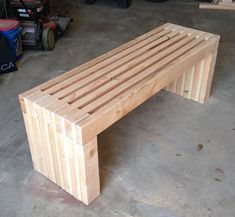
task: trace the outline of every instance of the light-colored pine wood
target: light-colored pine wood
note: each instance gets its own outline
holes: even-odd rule
[[[212,53],[207,57],[194,66],[188,71],[190,72],[186,72],[186,79],[185,77],[181,77],[174,81],[165,88],[166,90],[171,92],[185,97],[189,99],[191,99],[200,103],[204,103],[209,97],[211,89],[213,76],[215,65],[217,53],[215,52],[216,53]],[[181,90],[175,89],[171,86],[175,83],[181,86]]]
[[[235,10],[235,2],[231,0],[221,0],[223,1],[219,1],[218,3],[200,3],[199,8],[202,9],[210,9],[225,10]]]
[[[215,65],[219,36],[172,24],[166,24],[154,30],[81,66],[24,93],[19,97],[27,132],[34,169],[51,180],[73,196],[86,204],[90,204],[100,193],[97,141],[97,135],[162,89],[166,90],[201,103],[205,102],[209,97]]]

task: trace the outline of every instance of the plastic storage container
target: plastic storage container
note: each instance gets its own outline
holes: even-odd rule
[[[23,56],[23,52],[21,38],[21,29],[19,25],[19,21],[15,20],[0,19],[0,32],[7,38],[13,54],[15,61],[17,61]]]
[[[16,71],[17,69],[13,55],[7,39],[0,31],[0,48],[5,52],[0,52],[0,74],[4,73],[13,72],[11,71]]]

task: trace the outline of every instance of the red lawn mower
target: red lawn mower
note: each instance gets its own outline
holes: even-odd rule
[[[15,14],[20,22],[20,26],[22,27],[22,42],[23,46],[31,48],[42,48],[46,50],[52,50],[55,46],[55,40],[57,36],[61,35],[65,32],[69,25],[71,18],[66,16],[62,17],[63,16],[49,16],[50,11],[49,0],[11,0],[10,3],[11,7],[14,11]]]

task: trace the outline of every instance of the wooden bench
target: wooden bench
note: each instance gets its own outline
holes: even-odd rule
[[[201,103],[208,99],[211,87],[219,40],[219,36],[172,24],[166,24],[132,41],[70,71],[39,86],[20,95],[19,97],[28,136],[34,169],[51,180],[76,198],[89,205],[100,193],[99,171],[97,147],[97,135],[103,131],[159,91],[164,89]]]

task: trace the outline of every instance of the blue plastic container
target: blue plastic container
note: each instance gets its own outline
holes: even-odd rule
[[[12,53],[15,59],[15,61],[17,61],[23,56],[23,52],[21,38],[21,31],[22,31],[19,25],[19,22],[15,20],[8,20],[0,19],[0,31],[7,39],[12,51]]]

